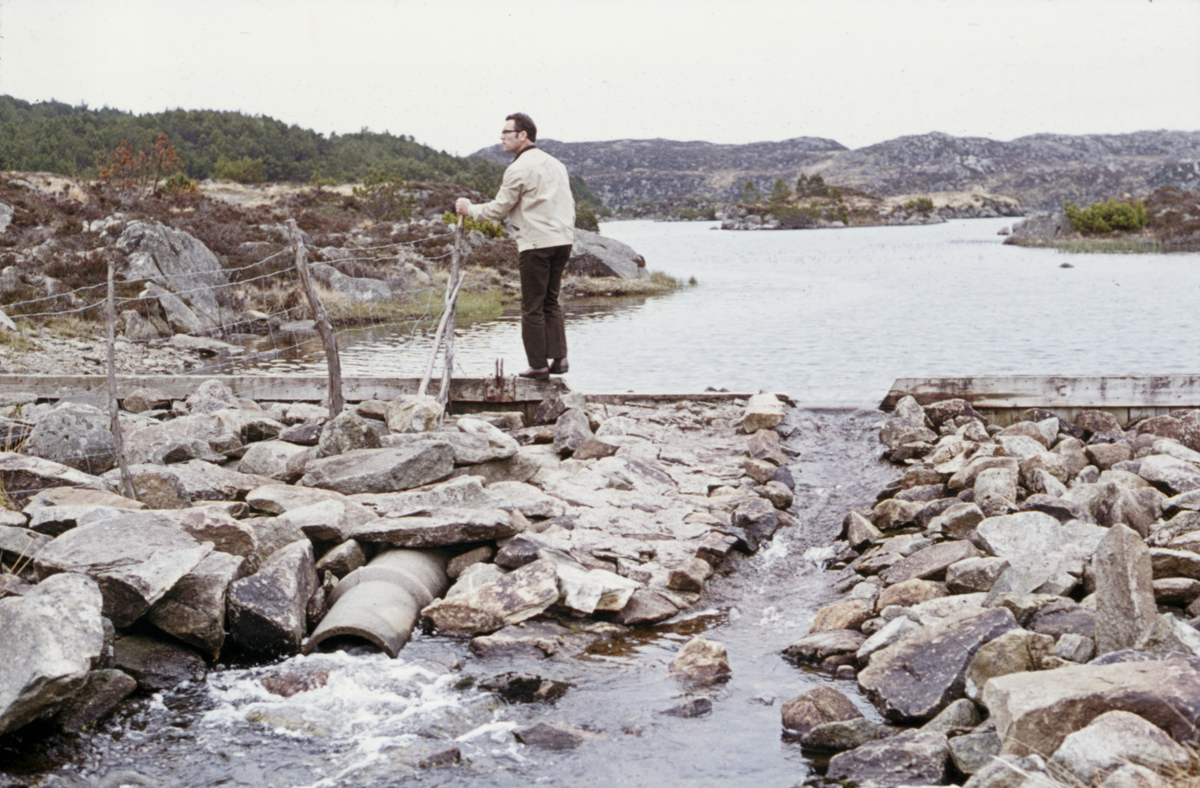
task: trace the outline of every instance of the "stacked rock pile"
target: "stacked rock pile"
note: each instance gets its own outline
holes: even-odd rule
[[[318,405],[243,401],[218,381],[207,381],[183,402],[147,389],[124,399],[121,431],[137,500],[123,497],[108,414],[84,403],[25,409],[5,426],[21,441],[21,452],[0,452],[0,477],[10,503],[0,518],[0,733],[45,717],[70,730],[97,720],[133,691],[155,692],[201,676],[225,652],[267,661],[314,646],[314,632],[343,583],[397,576],[397,564],[363,566],[395,551],[420,551],[427,592],[416,608],[442,632],[470,636],[474,653],[546,653],[583,648],[603,636],[667,618],[695,603],[707,577],[731,550],[753,551],[788,520],[792,498],[789,456],[776,429],[784,419],[784,402],[769,393],[740,401],[589,405],[582,394],[570,393],[543,402],[532,427],[514,412],[448,419],[430,397],[357,403],[332,419]],[[409,633],[400,632],[380,646],[394,655]]]
[[[889,459],[905,470],[868,514],[848,513],[839,567],[847,596],[817,612],[808,635],[785,649],[789,659],[822,667],[858,684],[886,721],[870,722],[837,690],[827,686],[792,699],[783,708],[784,725],[813,750],[835,752],[824,779],[868,785],[964,783],[972,788],[1025,784],[1162,785],[1194,771],[1200,703],[1200,411],[1177,412],[1124,425],[1103,411],[1084,411],[1069,422],[1035,409],[1009,428],[989,424],[963,399],[922,406],[906,397],[879,431]]]

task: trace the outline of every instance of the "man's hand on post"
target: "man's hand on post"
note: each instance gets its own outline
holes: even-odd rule
[[[468,198],[458,198],[455,205],[457,213],[461,215],[466,215],[468,211],[468,207],[472,204]]]

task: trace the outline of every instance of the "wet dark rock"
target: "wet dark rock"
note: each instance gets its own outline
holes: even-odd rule
[[[536,675],[521,673],[505,673],[482,680],[479,684],[480,688],[496,693],[508,703],[552,703],[563,696],[570,687],[570,683],[546,679]]]
[[[711,713],[713,706],[712,702],[709,698],[703,697],[688,700],[680,704],[671,707],[660,712],[665,715],[682,718],[695,718],[704,716]]]
[[[805,734],[820,725],[832,722],[845,721],[861,717],[861,713],[847,697],[836,689],[826,686],[819,686],[786,701],[781,708],[782,724],[785,729],[794,733]]]
[[[329,676],[328,670],[287,670],[289,671],[274,673],[261,679],[262,686],[273,694],[283,697],[291,697],[302,692],[306,692],[326,686]]]
[[[786,647],[783,651],[784,657],[797,663],[820,664],[829,658],[844,655],[854,655],[866,640],[866,636],[856,630],[834,630],[807,635]]]
[[[147,618],[160,629],[197,648],[213,659],[219,655],[224,644],[227,597],[229,585],[239,577],[246,562],[245,558],[215,551],[207,556],[194,568],[177,582],[167,594],[150,608]]]
[[[878,724],[863,717],[819,724],[800,737],[801,747],[808,751],[834,753],[850,750],[897,733],[897,729]]]
[[[533,746],[545,749],[558,751],[576,749],[588,739],[597,735],[583,729],[560,722],[542,722],[528,727],[516,729],[513,733],[517,741],[528,746]]]
[[[939,785],[945,783],[948,773],[950,751],[947,737],[940,733],[913,731],[867,743],[852,750],[835,755],[830,761],[826,774],[827,779],[853,782],[861,788],[881,788],[899,785]]]
[[[479,658],[501,658],[505,659],[520,658],[544,659],[557,653],[564,648],[564,638],[570,634],[570,629],[552,621],[541,619],[534,619],[505,627],[493,633],[476,637],[471,640],[470,651]]]
[[[711,684],[727,680],[731,675],[731,669],[726,650],[723,644],[696,635],[677,652],[671,666],[671,673],[688,682],[696,684]]]
[[[89,672],[83,685],[78,692],[61,707],[54,717],[55,725],[65,731],[73,731],[82,729],[107,716],[113,709],[138,688],[138,681],[120,669],[102,669]]]
[[[456,766],[462,762],[462,755],[460,749],[456,746],[451,746],[430,754],[418,762],[419,767],[424,769],[452,766]]]
[[[242,649],[253,654],[272,656],[298,653],[306,628],[306,605],[318,586],[311,541],[303,540],[278,550],[254,575],[235,581],[229,586],[228,621],[230,638]]]
[[[116,667],[132,676],[142,692],[151,693],[169,689],[187,681],[201,681],[208,671],[204,660],[194,652],[179,645],[138,635],[119,637],[114,644],[114,659]]]

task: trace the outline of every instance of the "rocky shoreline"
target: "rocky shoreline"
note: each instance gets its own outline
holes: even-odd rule
[[[882,199],[868,195],[850,193],[845,202],[849,210],[846,220],[833,219],[829,216],[808,220],[798,224],[776,214],[780,212],[772,206],[748,205],[735,205],[722,216],[721,230],[741,230],[832,229],[866,226],[914,226],[938,224],[961,219],[1015,217],[1024,216],[1024,209],[1016,201],[989,195],[937,195],[938,199],[921,208],[913,207],[910,201],[899,199]]]
[[[1122,426],[1110,414],[1085,410],[1071,423],[1039,410],[1006,429],[990,425],[963,400],[949,400],[922,407],[909,397],[900,402],[879,433],[890,459],[905,470],[869,513],[848,513],[836,568],[845,598],[818,611],[807,635],[786,648],[785,658],[855,679],[886,722],[867,721],[844,694],[822,686],[790,700],[782,708],[783,725],[810,751],[834,755],[818,785],[849,780],[861,786],[964,784],[972,788],[1041,784],[1125,786],[1194,784],[1200,696],[1200,411],[1179,412]]]
[[[322,645],[316,631],[341,596],[396,573],[378,564],[380,556],[418,555],[435,569],[427,584],[437,589],[415,609],[441,631],[468,637],[476,655],[568,652],[636,626],[662,621],[693,605],[717,565],[731,550],[754,551],[790,520],[792,494],[787,452],[775,428],[783,422],[785,403],[769,393],[737,401],[589,405],[580,393],[547,399],[530,427],[516,413],[446,417],[429,397],[358,403],[332,419],[316,404],[241,401],[218,381],[208,381],[182,402],[148,389],[130,394],[122,403],[123,443],[138,501],[124,497],[107,414],[87,404],[36,405],[4,423],[18,452],[0,453],[0,473],[10,505],[0,526],[0,630],[16,634],[0,642],[0,732],[13,732],[34,721],[75,731],[111,713],[130,693],[154,693],[203,676],[218,659],[270,661]],[[708,676],[713,663],[703,658],[678,670]]]

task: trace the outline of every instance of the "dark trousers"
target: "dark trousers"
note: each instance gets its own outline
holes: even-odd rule
[[[563,312],[559,300],[561,280],[571,253],[572,245],[530,249],[520,252],[520,275],[522,295],[522,338],[529,365],[535,369],[546,368],[548,359],[560,359],[568,356]]]

